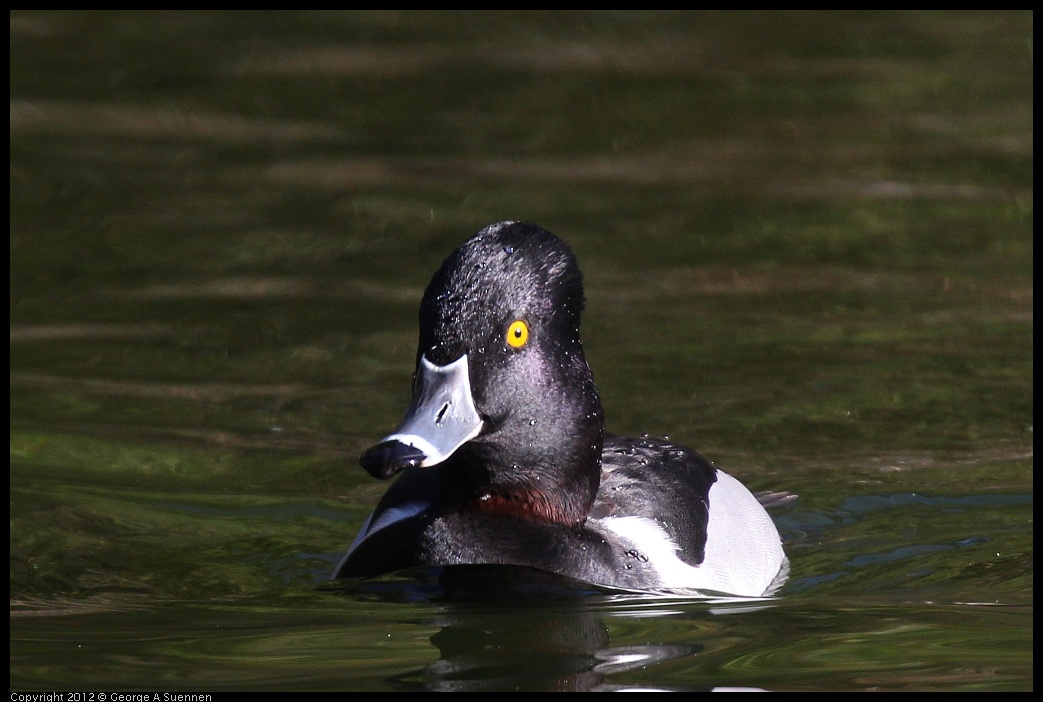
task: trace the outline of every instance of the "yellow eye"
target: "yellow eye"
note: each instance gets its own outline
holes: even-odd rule
[[[526,344],[529,333],[528,327],[524,321],[520,320],[516,320],[510,324],[506,334],[506,341],[509,346],[516,348],[521,348]]]

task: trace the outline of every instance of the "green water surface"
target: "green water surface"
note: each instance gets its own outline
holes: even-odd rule
[[[28,691],[553,689],[1024,690],[1033,688],[1033,266],[1033,14],[1020,12],[265,12],[12,12],[11,17],[11,689]],[[539,589],[520,598],[452,598],[420,576],[333,587],[327,578],[386,486],[364,474],[356,456],[396,426],[408,401],[419,295],[444,256],[481,227],[507,218],[534,221],[569,240],[587,277],[583,340],[613,432],[662,435],[695,448],[756,490],[799,495],[774,511],[793,570],[776,601],[741,604]]]

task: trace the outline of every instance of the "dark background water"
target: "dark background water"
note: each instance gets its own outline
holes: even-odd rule
[[[1028,689],[1032,687],[1032,433],[1032,13],[338,12],[334,13],[20,12],[11,13],[11,689],[700,689],[721,686],[779,689]],[[328,587],[328,574],[385,487],[356,466],[357,454],[396,425],[407,403],[419,294],[445,254],[480,228],[501,219],[533,220],[570,241],[587,276],[584,342],[613,431],[660,434],[694,447],[757,490],[792,491],[800,499],[774,511],[792,562],[792,577],[775,602],[744,606],[541,589],[506,602],[448,599],[421,575],[360,587]]]

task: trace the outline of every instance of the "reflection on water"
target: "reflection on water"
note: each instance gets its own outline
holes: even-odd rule
[[[1032,12],[773,13],[557,12],[98,13],[18,11],[11,14],[11,687],[18,690],[427,689],[1030,689],[1032,685],[1032,242]],[[358,453],[398,419],[415,351],[415,309],[429,274],[447,251],[491,221],[532,220],[568,238],[586,275],[585,346],[613,432],[669,434],[757,488],[800,495],[774,510],[794,572],[776,599],[748,604],[623,595],[516,577],[479,587],[415,577],[329,588],[328,574],[384,489],[356,465]]]

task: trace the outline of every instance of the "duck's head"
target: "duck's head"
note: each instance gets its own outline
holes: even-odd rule
[[[387,478],[405,468],[441,467],[444,498],[464,509],[522,514],[530,518],[577,524],[585,518],[599,485],[604,426],[601,403],[581,345],[579,329],[583,300],[582,276],[572,252],[560,238],[534,225],[512,222],[491,225],[458,247],[435,273],[423,297],[419,315],[419,340],[412,401],[400,427],[362,455],[360,462],[374,477]]]

